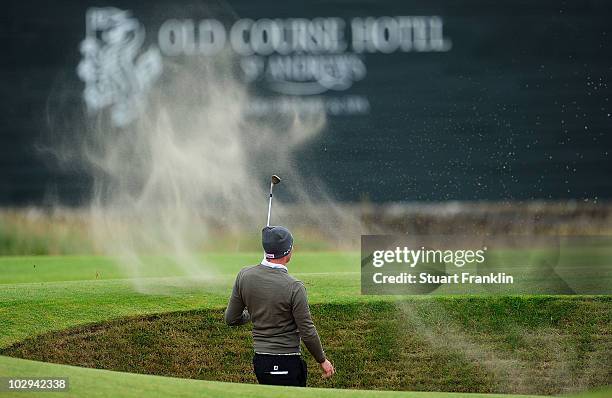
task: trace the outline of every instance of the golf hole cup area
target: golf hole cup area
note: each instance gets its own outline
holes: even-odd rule
[[[612,236],[470,236],[448,235],[361,235],[361,294],[366,295],[420,295],[425,294],[440,295],[473,294],[493,295],[498,294],[524,294],[589,295],[612,294]]]

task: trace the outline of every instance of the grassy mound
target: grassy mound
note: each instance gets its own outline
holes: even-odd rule
[[[416,390],[490,393],[495,392],[541,394],[563,393],[612,383],[612,326],[610,298],[537,298],[508,297],[504,298],[443,298],[389,302],[318,304],[312,306],[312,312],[329,356],[338,368],[338,373],[331,381],[318,378],[318,368],[309,355],[310,386],[361,389]],[[221,309],[207,309],[124,319],[73,328],[28,339],[1,350],[2,354],[28,359],[121,371],[199,379],[255,383],[251,368],[252,353],[250,327],[230,328],[223,324]]]

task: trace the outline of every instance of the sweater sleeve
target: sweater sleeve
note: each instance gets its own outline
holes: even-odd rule
[[[230,298],[224,315],[225,317],[225,322],[230,326],[235,326],[242,325],[250,321],[250,316],[248,312],[240,294],[239,285],[241,274],[240,272],[236,278]]]
[[[297,326],[301,338],[309,352],[310,352],[318,363],[324,362],[326,358],[316,329],[311,317],[308,304],[306,289],[301,281],[297,281],[293,284],[292,297],[292,311],[294,320]]]

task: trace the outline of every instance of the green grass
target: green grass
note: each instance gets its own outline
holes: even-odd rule
[[[579,386],[586,387],[606,384],[610,351],[600,344],[610,330],[610,299],[566,299],[506,297],[481,298],[437,298],[430,300],[403,300],[396,302],[369,302],[346,304],[313,304],[311,309],[328,354],[339,370],[331,381],[312,377],[309,385],[315,387],[466,392],[511,392],[553,394],[570,391]],[[250,327],[230,328],[224,325],[221,309],[207,309],[129,318],[92,325],[87,325],[27,339],[0,352],[15,357],[128,372],[254,384],[250,361],[252,354]],[[307,356],[310,368],[316,370],[316,364]]]
[[[291,388],[205,381],[163,377],[83,368],[30,361],[5,357],[0,357],[0,375],[26,377],[30,377],[54,375],[69,378],[70,388],[68,392],[57,394],[62,397],[96,397],[121,396],[126,398],[155,397],[199,397],[222,398],[231,397],[260,398],[300,398],[304,397],[337,398],[353,397],[362,398],[510,398],[519,396],[496,394],[472,394],[429,392],[404,392],[303,388]],[[35,395],[48,396],[49,393],[20,393],[5,393],[1,396],[17,397],[16,398]]]
[[[82,256],[0,256],[0,284],[72,281],[79,280],[102,280],[130,278],[130,270],[120,265],[114,260],[106,257],[86,255]],[[342,253],[334,252],[299,252],[291,262],[291,273],[352,272],[359,273],[359,253],[355,252]],[[235,273],[241,268],[248,265],[257,264],[262,259],[262,254],[258,252],[235,252],[233,253],[210,253],[199,256],[197,260],[205,275],[226,275]],[[181,277],[184,273],[170,258],[161,256],[151,256],[143,258],[147,265],[141,277]]]
[[[126,316],[202,308],[223,308],[227,302],[228,292],[238,270],[245,265],[254,264],[261,260],[261,253],[240,253],[231,255],[210,254],[202,258],[202,262],[211,268],[211,277],[194,278],[175,276],[181,274],[175,269],[153,268],[150,274],[157,277],[145,279],[136,287],[132,280],[112,278],[124,278],[128,275],[110,260],[93,257],[0,257],[0,348],[30,336],[76,325],[102,321]],[[311,302],[316,303],[377,299],[359,296],[359,276],[355,266],[358,262],[358,254],[303,253],[292,261],[291,272],[303,278],[308,287]],[[20,277],[18,271],[21,266],[25,275]],[[335,271],[333,279],[325,272]],[[59,273],[58,268],[66,268],[65,274]],[[33,282],[23,283],[28,278]]]
[[[587,298],[516,297],[486,298],[453,297],[449,298],[416,297],[400,300],[396,297],[359,296],[359,253],[328,253],[297,253],[289,269],[306,283],[315,318],[331,358],[338,358],[339,377],[325,383],[318,380],[313,363],[312,385],[331,387],[384,388],[388,386],[416,389],[464,390],[465,385],[475,391],[524,391],[535,385],[540,391],[561,391],[611,383],[610,360],[612,343],[610,330],[612,306],[609,297]],[[228,368],[222,376],[228,379],[249,373],[248,328],[229,329],[222,324],[220,316],[236,272],[242,266],[259,262],[261,253],[236,253],[203,255],[200,260],[209,271],[197,278],[186,277],[165,258],[153,257],[146,276],[137,286],[126,278],[130,275],[110,260],[99,257],[0,257],[0,349],[26,339],[35,343],[66,334],[60,330],[75,328],[69,335],[75,338],[91,324],[117,320],[103,326],[99,342],[109,344],[112,336],[126,335],[125,350],[133,350],[133,358],[144,355],[137,347],[152,347],[152,354],[177,350],[178,338],[161,339],[163,327],[178,327],[168,320],[184,317],[179,333],[186,341],[198,335],[193,327],[195,321],[202,325],[200,332],[237,337],[216,345],[220,355],[231,356],[233,350],[239,354],[238,368]],[[273,391],[259,386],[163,378],[60,366],[0,357],[0,375],[18,375],[22,372],[67,372],[72,378],[72,394],[82,393],[86,382],[98,396],[108,396],[118,385],[125,396],[143,391],[167,392],[174,389],[177,395],[215,395],[222,391],[227,395],[262,396]],[[334,395],[375,393],[337,390],[302,390],[297,394]],[[189,377],[213,378],[218,370],[204,368],[197,374],[178,374]],[[167,319],[156,327],[134,328],[140,322],[150,322]],[[150,314],[190,310],[186,313],[146,317]],[[118,319],[137,316],[134,324]],[[362,377],[350,379],[350,373],[361,372]],[[447,396],[406,393],[406,396]],[[139,371],[136,366],[123,370]],[[274,396],[284,396],[275,389]]]
[[[222,311],[217,310],[201,310],[127,319],[54,333],[27,340],[1,353],[22,358],[128,372],[245,383],[256,383],[251,370],[252,342],[249,328],[228,328],[223,325]],[[311,358],[307,357],[312,374],[309,385],[315,387],[404,390],[490,392],[495,390],[483,372],[475,372],[470,363],[455,355],[436,355],[427,343],[411,363],[398,363],[400,352],[417,345],[417,335],[409,339],[399,338],[400,320],[398,309],[393,303],[366,303],[361,305],[351,304],[312,305],[313,315],[325,344],[327,354],[333,359],[338,371],[334,378],[325,381],[317,376],[318,368]],[[434,375],[428,374],[431,369],[436,369]],[[390,370],[395,377],[387,377]]]

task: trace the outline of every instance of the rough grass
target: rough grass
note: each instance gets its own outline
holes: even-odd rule
[[[0,209],[0,256],[66,255],[102,255],[104,251],[92,236],[92,221],[87,209],[49,208]],[[221,226],[215,226],[215,234],[202,241],[198,248],[193,246],[192,250],[207,251],[213,250],[222,251],[248,251],[261,250],[261,238],[258,230],[251,233],[239,233],[225,229]],[[303,250],[320,251],[339,249],[319,228],[296,228],[293,232],[300,237],[298,246]],[[352,244],[351,249],[358,248]]]
[[[0,209],[0,255],[34,255],[92,253],[96,250],[89,236],[89,230],[82,212],[60,212],[50,213],[33,208],[21,210],[14,210]]]
[[[502,298],[439,298],[428,300],[404,300],[397,302],[376,302],[312,305],[312,312],[329,356],[339,371],[332,380],[318,378],[318,368],[310,356],[306,356],[311,372],[308,385],[316,387],[492,393],[554,394],[571,392],[612,383],[611,299],[605,298],[567,299],[506,297]],[[3,350],[1,354],[36,360],[129,372],[232,382],[255,383],[251,368],[252,353],[250,327],[230,328],[223,324],[222,310],[211,309],[124,319],[51,333],[29,339]]]

